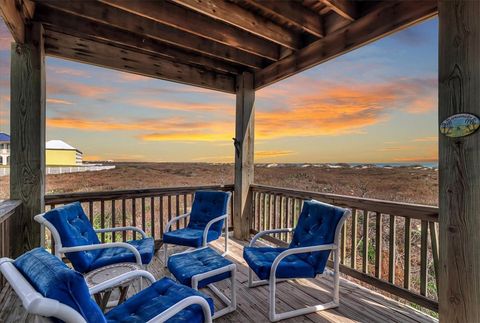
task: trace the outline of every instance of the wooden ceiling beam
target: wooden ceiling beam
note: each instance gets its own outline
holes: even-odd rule
[[[279,59],[280,51],[280,46],[264,39],[248,33],[243,30],[213,19],[190,9],[165,1],[122,0],[99,0],[103,3],[115,8],[120,9],[174,28],[179,29],[185,32],[229,46],[237,48],[247,52],[267,58],[275,60]]]
[[[221,21],[229,25],[231,25],[268,40],[293,50],[296,50],[303,47],[303,42],[299,34],[281,26],[266,18],[258,15],[232,2],[223,0],[170,0],[176,3],[202,14]]]
[[[390,1],[381,3],[373,8],[361,18],[313,43],[305,48],[255,73],[255,88],[259,89],[307,69],[352,50],[372,42],[387,35],[433,16],[437,13],[437,0],[421,1],[398,1]]]
[[[25,43],[25,25],[33,15],[35,7],[33,2],[29,0],[0,0],[0,13],[5,23],[9,29],[14,39],[18,43]]]
[[[112,69],[185,84],[216,90],[229,93],[235,93],[235,76],[220,73],[216,73],[198,68],[185,64],[174,62],[161,57],[137,52],[131,50],[73,36],[46,29],[45,36],[45,50],[48,55]]]
[[[347,0],[319,0],[323,3],[328,7],[330,8],[338,14],[348,20],[353,21],[357,19],[358,17],[358,11],[357,4],[355,1]]]
[[[256,8],[258,8],[282,19],[310,34],[320,38],[325,36],[322,19],[319,15],[303,6],[302,4],[296,1],[261,0],[238,0],[238,2],[246,3]]]
[[[224,60],[255,68],[263,67],[274,61],[240,50],[237,48],[229,46],[200,37],[156,22],[131,13],[126,11],[120,10],[98,2],[82,1],[58,1],[46,0],[41,2],[42,6],[46,6],[94,21],[113,26],[117,28],[135,33],[138,38],[148,37],[189,50]]]
[[[193,52],[189,52],[174,47],[168,44],[145,36],[141,37],[137,34],[101,23],[90,20],[51,8],[45,7],[38,5],[36,11],[35,20],[39,22],[53,30],[59,31],[74,36],[101,41],[127,46],[133,50],[142,51],[147,53],[161,55],[179,62],[187,64],[193,64],[197,66],[203,66],[209,69],[215,70],[226,73],[239,74],[243,71],[251,69],[248,67],[242,66],[225,61],[213,58]]]

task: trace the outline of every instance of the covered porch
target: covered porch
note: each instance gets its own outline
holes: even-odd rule
[[[438,14],[440,22],[439,83],[439,121],[456,113],[480,114],[476,91],[480,86],[480,74],[476,60],[479,55],[480,5],[473,1],[333,1],[329,0],[296,2],[226,1],[200,1],[178,0],[156,2],[103,0],[93,2],[59,1],[2,0],[1,13],[13,36],[11,68],[11,200],[0,203],[0,256],[14,257],[42,244],[54,249],[32,217],[47,209],[73,201],[81,201],[94,226],[99,228],[129,225],[141,227],[161,245],[164,226],[169,219],[189,209],[194,191],[204,188],[233,191],[234,195],[230,213],[234,239],[230,256],[242,267],[240,246],[257,231],[295,225],[304,199],[313,198],[351,209],[353,214],[342,233],[341,272],[356,282],[412,305],[439,313],[441,321],[475,321],[480,318],[478,236],[480,225],[478,218],[479,184],[479,133],[454,140],[440,135],[440,208],[256,185],[254,178],[254,149],[255,91],[373,41]],[[236,115],[234,144],[235,176],[234,184],[208,187],[183,187],[45,195],[45,54],[146,76],[236,94]],[[433,319],[405,305],[345,281],[342,283],[340,308],[302,317],[306,321],[383,321],[398,320],[427,321]],[[244,274],[240,274],[240,309],[230,320],[263,321],[267,302],[262,302],[263,290],[254,291],[245,289]],[[310,285],[295,285],[295,295],[286,293],[281,297],[284,307],[310,297],[321,297],[321,289],[328,285],[328,278],[321,278]],[[0,318],[18,318],[22,310],[8,304],[17,304],[2,280]],[[102,241],[126,240],[129,236],[101,234]],[[285,234],[270,239],[270,243],[286,243],[290,237]]]

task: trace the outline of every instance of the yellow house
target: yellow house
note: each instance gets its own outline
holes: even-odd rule
[[[76,166],[82,164],[83,155],[81,151],[60,140],[51,140],[46,143],[46,166]]]

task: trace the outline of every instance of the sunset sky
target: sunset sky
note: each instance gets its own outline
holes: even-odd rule
[[[437,38],[438,20],[435,18],[361,48],[256,92],[255,162],[259,163],[274,162],[433,162],[437,160]],[[47,139],[61,139],[81,150],[86,160],[145,161],[232,162],[234,155],[233,145],[235,110],[235,95],[221,93],[48,57],[46,61],[47,71]],[[9,132],[9,106],[10,34],[0,19],[0,132]]]

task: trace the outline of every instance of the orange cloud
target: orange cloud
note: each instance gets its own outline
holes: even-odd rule
[[[205,112],[226,113],[233,114],[235,110],[235,106],[227,106],[222,104],[214,103],[209,104],[193,102],[184,102],[166,101],[156,100],[141,99],[130,101],[130,104],[153,109],[154,109],[181,111]]]
[[[47,70],[56,74],[73,76],[78,77],[87,77],[89,76],[86,71],[81,70],[72,68],[63,67],[52,65],[48,65]]]
[[[383,152],[403,151],[406,151],[414,149],[414,147],[410,146],[395,146],[391,147],[386,147],[378,149],[378,151]]]
[[[394,159],[394,161],[399,162],[438,162],[438,157],[437,155],[433,156],[429,155],[430,156],[420,156],[412,157],[398,158]]]
[[[281,157],[294,154],[296,153],[294,151],[284,150],[271,150],[269,151],[255,151],[255,158],[257,159],[270,158]]]
[[[0,20],[0,51],[6,50],[10,50],[11,48],[11,44],[14,40],[9,31],[3,24]]]
[[[430,137],[417,138],[412,141],[416,142],[438,142],[438,137],[436,136],[428,136]]]
[[[97,98],[101,97],[105,97],[112,94],[116,90],[110,87],[92,86],[80,83],[72,82],[68,81],[63,83],[55,82],[47,83],[47,95],[70,95],[82,97]]]
[[[72,105],[74,103],[65,100],[52,98],[49,98],[45,101],[48,103],[55,104]]]
[[[153,79],[142,75],[130,73],[121,73],[121,75],[120,76],[122,80],[129,81],[142,81],[151,79]]]

